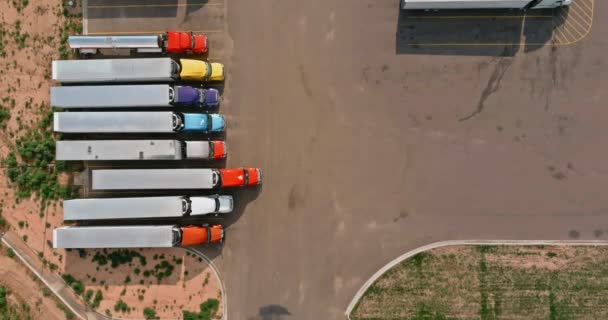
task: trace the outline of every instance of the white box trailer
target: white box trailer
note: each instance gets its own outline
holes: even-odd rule
[[[54,131],[68,133],[118,133],[122,132],[143,133],[169,133],[174,132],[177,127],[174,120],[175,116],[173,112],[54,112]]]
[[[173,81],[179,78],[180,69],[180,65],[170,58],[147,58],[145,59],[108,59],[86,60],[58,60],[52,61],[52,79],[63,83],[88,82],[135,82],[139,81],[154,82],[162,82]]]
[[[100,161],[123,160],[171,160],[194,159],[218,159],[226,157],[226,146],[224,141],[191,141],[169,140],[63,140],[56,142],[56,160],[67,161]]]
[[[192,216],[201,216],[213,214],[228,213],[233,210],[233,198],[229,195],[214,195],[212,196],[178,196],[156,197],[121,198],[81,199],[67,200],[63,202],[63,210],[64,220],[76,220],[80,221],[93,220],[118,219],[143,219],[166,218],[178,218]]]
[[[200,226],[155,225],[140,225],[138,226],[86,226],[60,227],[53,230],[53,248],[156,248],[165,247],[186,246],[207,243],[218,243],[223,241],[224,235],[222,225]]]
[[[215,169],[95,169],[91,171],[91,186],[92,190],[128,190],[132,189],[137,190],[162,189],[212,189],[220,186],[221,179],[219,170]]]
[[[89,86],[73,86],[51,87],[50,92],[50,98],[51,106],[60,107],[64,109],[83,108],[108,108],[131,107],[163,107],[184,106],[215,107],[219,105],[219,92],[215,89],[209,89],[197,88],[189,86],[177,86],[166,84],[148,84],[144,85],[111,85]]]
[[[456,10],[461,9],[541,9],[555,8],[570,5],[573,0],[402,0],[402,9],[409,10],[447,10],[452,9]]]
[[[225,121],[223,116],[219,114],[188,113],[172,112],[166,112],[54,112],[54,132],[73,133],[167,133],[180,131],[189,132],[219,132],[225,130]]]

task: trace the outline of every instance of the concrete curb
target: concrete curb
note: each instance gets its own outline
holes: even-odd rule
[[[576,240],[572,241],[566,240],[451,240],[449,241],[444,241],[436,242],[416,248],[401,255],[391,261],[381,268],[370,277],[357,292],[347,307],[345,313],[346,317],[350,320],[350,315],[357,304],[363,295],[372,284],[386,272],[403,261],[419,253],[442,247],[462,245],[569,245],[592,246],[608,246],[608,241],[594,241]]]
[[[213,262],[213,261],[204,254],[192,248],[186,248],[186,251],[194,254],[206,261],[211,268],[214,272],[217,279],[220,285],[220,289],[222,297],[222,320],[226,320],[228,319],[227,315],[228,297],[226,293],[225,285],[218,268]]]
[[[61,302],[75,314],[79,318],[83,320],[87,320],[87,317],[82,315],[79,311],[75,310],[71,305],[51,284],[46,281],[45,277],[44,277],[20,254],[19,250],[16,250],[4,237],[3,233],[1,240],[3,244],[12,250],[15,254],[28,269],[37,276],[39,280],[43,282],[45,286],[49,288]]]

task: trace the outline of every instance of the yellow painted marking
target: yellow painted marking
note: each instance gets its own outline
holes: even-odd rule
[[[167,31],[165,30],[161,31],[130,31],[102,32],[89,32],[88,35],[116,35],[135,34],[150,34],[152,35],[164,33]],[[191,31],[194,33],[200,33],[204,34],[215,33],[223,32],[220,30],[201,30],[197,31]]]
[[[573,14],[577,16],[579,18],[584,21],[587,21],[592,18],[590,17],[583,11],[581,10],[573,10],[568,14]],[[583,17],[580,11],[581,11],[588,17]]]
[[[574,13],[581,16],[582,19],[586,20],[590,20],[593,18],[584,10],[577,10],[572,12]],[[581,15],[585,15],[584,17]]]
[[[569,28],[563,27],[565,28],[560,28],[560,30],[570,35],[571,36],[575,39],[583,35],[574,28]],[[570,31],[572,30],[577,31],[578,37],[572,32]]]
[[[192,3],[194,4],[187,3],[189,4],[146,4],[124,5],[96,5],[88,6],[87,9],[100,9],[121,8],[142,8],[165,7],[176,7],[199,6],[221,6],[221,3]]]
[[[592,0],[592,2],[591,7],[588,7],[585,2],[581,2],[581,5],[585,7],[588,10],[593,11],[594,9],[594,5]]]
[[[563,39],[560,39],[560,37],[558,37],[559,33],[555,32],[553,36],[555,40],[559,43],[565,42],[561,40]]]
[[[567,22],[571,21],[574,25],[575,24],[583,30],[586,30],[588,26],[586,27],[581,24],[578,19],[570,19],[569,21],[565,21]]]

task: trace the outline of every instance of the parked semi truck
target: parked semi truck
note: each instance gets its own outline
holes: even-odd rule
[[[78,50],[83,54],[92,54],[97,53],[98,49],[135,49],[139,52],[178,53],[182,53],[191,52],[197,54],[203,54],[208,51],[207,42],[207,36],[199,34],[196,35],[191,32],[173,31],[169,31],[165,33],[154,35],[99,35],[91,36],[87,35],[73,36],[69,36],[68,41],[70,48]]]
[[[187,189],[212,189],[226,187],[252,186],[261,184],[262,179],[260,169],[256,168],[236,168],[234,169],[95,169],[91,170],[91,189],[96,191],[99,190],[132,190]]]
[[[63,202],[63,212],[64,220],[75,220],[79,221],[94,220],[117,219],[145,219],[168,218],[175,218],[223,214],[232,212],[233,208],[233,198],[229,195],[214,195],[212,196],[179,196],[157,197],[122,198],[83,199],[67,200]]]
[[[184,132],[219,132],[225,130],[225,121],[223,115],[217,114],[181,113],[175,112],[54,112],[54,131],[66,133],[166,133],[183,131]]]
[[[224,235],[222,225],[200,226],[152,225],[143,225],[141,226],[66,226],[57,228],[53,230],[53,248],[145,248],[168,247],[187,246],[210,243],[218,243],[223,241]]]
[[[100,161],[123,160],[171,160],[194,159],[204,159],[208,160],[225,158],[227,154],[226,145],[224,141],[190,141],[168,140],[62,140],[56,142],[56,160],[69,161]]]
[[[215,89],[211,89],[197,88],[189,86],[177,86],[166,84],[153,84],[151,85],[119,85],[97,86],[73,86],[51,87],[50,93],[51,101],[51,106],[67,109],[76,108],[103,108],[126,107],[161,107],[184,106],[217,107],[219,104],[219,92]]]
[[[522,10],[533,9],[547,9],[571,5],[572,0],[402,0],[402,9],[409,10],[432,10],[455,9],[518,9]]]
[[[120,82],[169,82],[178,80],[187,81],[224,81],[224,66],[219,63],[212,63],[204,61],[187,59],[179,59],[179,63],[171,58],[139,58],[137,59],[102,59],[80,60],[56,60],[52,62],[52,79],[59,82],[66,83],[97,83]]]

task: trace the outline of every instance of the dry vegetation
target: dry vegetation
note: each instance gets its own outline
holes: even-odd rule
[[[8,0],[0,3],[0,158],[3,169],[0,173],[0,227],[14,230],[40,258],[46,267],[61,274],[64,278],[92,309],[120,318],[174,318],[209,319],[221,315],[219,285],[207,264],[181,250],[97,251],[66,251],[52,249],[52,229],[62,224],[61,200],[73,195],[69,185],[73,174],[64,163],[54,161],[54,141],[56,137],[52,131],[52,111],[49,105],[50,69],[52,59],[68,59],[72,54],[67,46],[67,35],[81,33],[80,17],[70,16],[59,0],[32,2],[26,0]],[[9,291],[9,297],[18,296],[19,286]],[[49,313],[48,318],[58,318]]]
[[[49,289],[39,282],[35,276],[29,272],[29,270],[19,262],[15,260],[14,254],[4,246],[0,246],[0,319],[58,319],[73,316],[68,310],[66,314],[62,311],[65,307],[56,300]]]
[[[462,246],[442,248],[419,254],[403,262],[386,273],[369,288],[353,312],[352,319],[395,319],[399,318],[420,319],[608,319],[608,247],[558,246]]]

